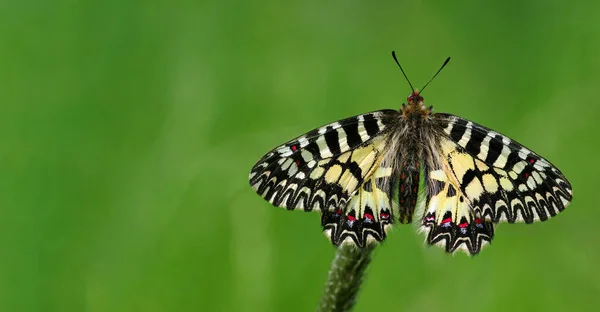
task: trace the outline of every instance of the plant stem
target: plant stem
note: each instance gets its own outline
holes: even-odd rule
[[[350,311],[353,307],[367,267],[371,259],[370,255],[376,244],[371,244],[364,248],[360,249],[351,245],[343,245],[338,248],[336,255],[332,263],[325,289],[317,311],[321,312],[338,311]]]

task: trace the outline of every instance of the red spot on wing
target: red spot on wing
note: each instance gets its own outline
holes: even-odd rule
[[[364,214],[366,215],[364,215],[366,219],[373,220],[374,218],[371,214],[367,213]]]
[[[292,151],[296,151],[298,149],[296,145],[293,145],[290,147]]]
[[[450,223],[452,222],[452,219],[450,218],[445,218],[447,219],[443,219],[441,223],[441,224]]]
[[[340,209],[339,209],[335,211],[335,214],[340,215],[342,214],[342,210]]]
[[[383,211],[380,215],[382,219],[389,219],[389,216],[391,216],[387,213],[383,213]]]
[[[529,173],[527,172],[525,172],[524,176],[526,177],[524,178],[528,178],[529,177]]]
[[[353,216],[349,215],[347,217],[349,221],[354,221],[357,219]]]
[[[468,223],[464,222],[466,223],[462,223],[458,225],[460,228],[466,228],[468,225]]]
[[[294,161],[296,162],[297,166],[301,166],[301,161],[299,160]]]
[[[481,224],[483,222],[482,219],[478,218],[477,218],[473,221],[477,224]]]
[[[532,164],[535,163],[536,160],[533,158],[532,158],[528,161]]]

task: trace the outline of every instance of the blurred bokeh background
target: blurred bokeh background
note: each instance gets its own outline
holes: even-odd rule
[[[399,107],[411,91],[389,54],[394,49],[416,88],[427,81],[448,55],[453,60],[423,95],[440,112],[450,112],[473,120],[518,140],[556,164],[572,182],[575,199],[566,212],[543,224],[500,225],[493,244],[476,257],[445,255],[441,249],[424,247],[423,238],[409,226],[398,227],[376,252],[355,311],[389,310],[394,311],[554,311],[596,309],[600,303],[599,191],[599,134],[600,36],[599,3],[552,1],[453,2],[443,1],[192,1],[0,1],[0,311],[312,311],[316,307],[335,250],[320,232],[320,215],[273,208],[253,192],[246,181],[252,164],[273,147],[324,123],[372,110]]]

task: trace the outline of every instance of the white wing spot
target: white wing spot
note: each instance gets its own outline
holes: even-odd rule
[[[487,134],[487,136],[490,136],[488,137],[493,138],[497,136],[498,134],[499,136],[499,134],[493,131],[489,131]]]
[[[298,139],[298,143],[300,147],[300,148],[304,148],[305,147],[309,144],[309,141],[304,137],[302,137]]]
[[[500,168],[502,168],[506,165],[508,156],[510,154],[510,150],[508,146],[506,145],[504,145],[500,154],[494,163],[493,166]]]
[[[530,175],[526,182],[528,187],[529,187],[530,190],[534,190],[535,189],[537,185],[535,179],[531,176]]]
[[[500,177],[499,182],[500,180],[500,185],[502,188],[503,189],[509,192],[513,190],[513,183],[508,179],[504,177]]]
[[[526,164],[524,161],[522,161],[517,163],[513,166],[513,170],[516,174],[520,174],[523,170],[525,168]]]
[[[289,158],[288,157],[282,165],[281,164],[281,169],[283,170],[287,170],[291,165],[293,161],[293,160]]]
[[[324,136],[320,136],[315,142],[317,145],[318,146],[321,158],[329,158],[333,156],[326,143],[325,138]]]
[[[298,170],[298,167],[295,163],[291,165],[289,169],[289,176],[291,176],[295,175]],[[291,159],[290,160],[291,162]]]
[[[480,159],[484,159],[485,160],[489,151],[489,143],[492,137],[486,136],[483,140],[480,146],[480,151],[478,155],[476,156]]]
[[[363,142],[368,140],[369,138],[368,134],[367,133],[365,128],[364,127],[364,122],[362,121],[361,120],[358,124],[358,132]]]
[[[537,171],[533,171],[532,173],[532,177],[535,179],[536,183],[541,185],[543,182],[543,180],[540,175]]]
[[[529,150],[525,149],[526,148],[521,148],[518,153],[519,157],[523,159],[526,159],[529,153]]]
[[[306,150],[302,150],[301,153],[301,157],[305,160],[303,161],[307,162],[313,159],[313,154]]]
[[[338,128],[340,129],[337,129],[339,141],[340,149],[341,151],[345,151],[350,149],[348,145],[347,139],[347,135],[344,129],[342,128]]]
[[[464,148],[470,139],[471,135],[472,127],[472,122],[469,121],[466,126],[466,130],[461,138],[458,143],[458,144]]]

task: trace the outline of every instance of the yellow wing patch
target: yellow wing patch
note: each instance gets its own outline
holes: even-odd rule
[[[361,247],[371,243],[384,240],[386,236],[386,232],[394,221],[393,210],[395,205],[387,190],[390,186],[389,180],[392,174],[392,169],[385,164],[381,164],[374,172],[362,185],[356,194],[351,198],[346,207],[341,207],[333,211],[324,211],[322,215],[322,224],[325,235],[329,238],[334,245],[351,244]]]
[[[460,188],[448,173],[442,169],[426,171],[426,198],[421,207],[423,218],[420,231],[425,233],[427,243],[443,247],[448,252],[454,252],[460,249],[468,254],[478,254],[483,247],[491,242],[494,234],[494,227],[492,223],[482,219],[480,215],[473,211]]]
[[[472,210],[487,220],[494,222],[506,221],[511,223],[518,222],[530,223],[536,221],[544,221],[560,212],[569,204],[571,197],[570,188],[562,175],[558,174],[550,167],[537,166],[537,160],[533,158],[528,161],[523,160],[515,162],[511,169],[507,171],[503,169],[489,166],[480,160],[471,156],[461,147],[449,140],[443,140],[440,142],[443,155],[443,169],[450,181],[462,191]]]

